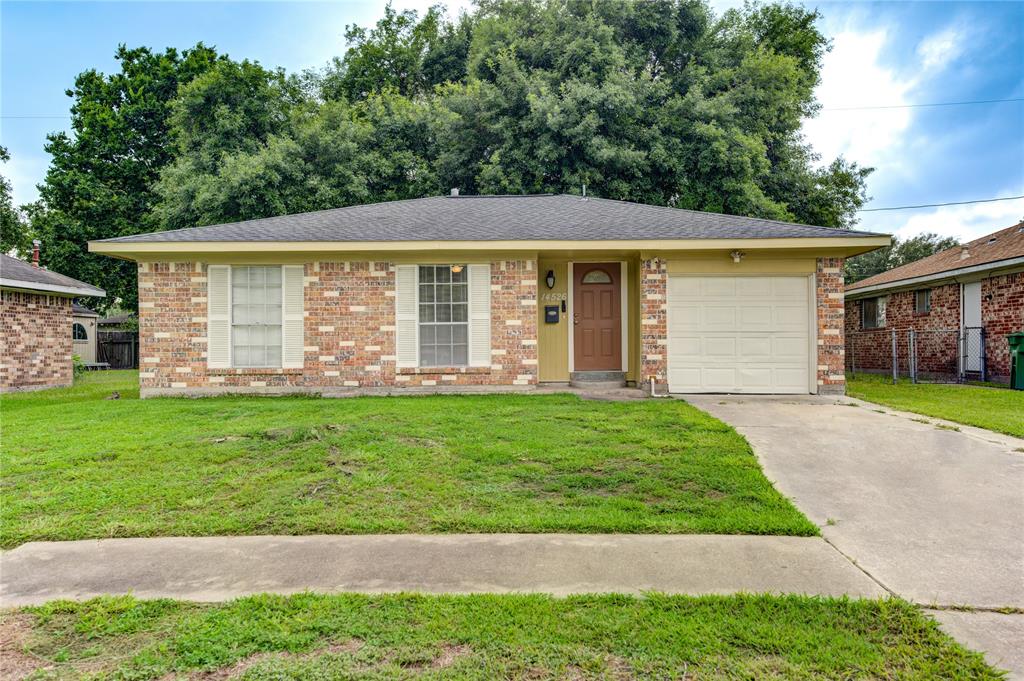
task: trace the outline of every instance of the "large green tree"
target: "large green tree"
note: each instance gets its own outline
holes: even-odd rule
[[[374,28],[348,27],[349,51],[304,88],[312,96],[271,137],[251,136],[252,145],[207,156],[185,147],[161,184],[160,224],[175,227],[321,207],[326,202],[376,201],[442,192],[457,186],[467,193],[580,192],[583,185],[595,196],[848,228],[865,199],[866,169],[837,158],[822,165],[800,135],[801,121],[817,112],[813,94],[827,42],[816,26],[817,13],[790,4],[750,5],[715,16],[702,0],[637,0],[633,2],[596,3],[573,0],[482,0],[474,11],[450,23],[435,6],[422,17],[388,8]],[[343,137],[352,154],[340,168],[310,157],[311,133]],[[183,117],[182,137],[220,134]]]
[[[107,289],[108,298],[96,304],[103,309],[120,299],[125,307],[134,307],[137,298],[135,264],[87,253],[87,241],[145,232],[155,199],[154,184],[162,168],[170,162],[174,153],[169,141],[171,103],[178,97],[178,86],[209,70],[218,59],[215,51],[201,44],[183,53],[171,48],[159,53],[146,48],[129,49],[121,45],[116,54],[121,71],[107,75],[91,69],[80,74],[66,94],[71,98],[71,133],[51,133],[45,148],[53,157],[44,182],[40,187],[40,201],[29,210],[33,235],[43,241],[42,260],[51,269]]]
[[[847,259],[845,265],[845,277],[847,285],[924,258],[939,252],[959,245],[959,241],[953,237],[942,237],[934,233],[924,233],[905,240],[894,237],[890,246],[876,250],[866,254]]]
[[[4,176],[0,174],[0,252],[6,254],[12,251],[24,253],[30,246],[30,238],[23,212],[13,205],[12,187],[10,181]],[[6,147],[0,146],[0,163],[6,163],[10,161],[10,155]]]

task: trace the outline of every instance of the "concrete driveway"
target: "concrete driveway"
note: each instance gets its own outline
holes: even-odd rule
[[[953,425],[850,398],[735,396],[688,396],[687,401],[736,427],[749,440],[769,479],[821,528],[826,539],[890,592],[927,607],[970,606],[977,609],[1024,608],[1024,440],[964,426]],[[987,627],[980,626],[973,638],[962,635],[971,628],[970,616],[957,618],[958,630],[967,643],[983,647]],[[993,662],[1024,672],[1024,657],[1007,649],[1004,656],[995,650]],[[1021,614],[1004,619],[985,617],[1020,631]],[[954,618],[945,617],[951,630]]]

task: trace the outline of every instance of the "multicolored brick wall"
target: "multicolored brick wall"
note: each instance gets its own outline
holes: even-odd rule
[[[989,278],[982,282],[982,322],[986,332],[986,365],[989,379],[994,381],[1008,383],[1010,372],[1009,346],[1005,335],[1010,333],[1024,331],[1024,271]]]
[[[845,325],[843,258],[830,257],[817,259],[816,272],[817,346],[817,382],[819,394],[843,394],[845,390],[844,358],[845,354],[844,332]]]
[[[846,301],[847,329],[847,368],[867,371],[888,372],[892,371],[892,331],[897,330],[897,364],[900,372],[908,373],[908,330],[916,330],[917,369],[924,374],[955,377],[959,371],[958,343],[961,314],[961,285],[956,282],[930,288],[931,308],[927,314],[915,312],[914,290],[887,293],[885,327],[878,329],[861,329],[862,300]],[[982,280],[981,305],[982,323],[986,336],[986,370],[988,379],[997,382],[1009,382],[1009,350],[1005,336],[1011,332],[1024,330],[1024,273],[1011,273]]]
[[[397,368],[395,352],[395,264],[383,261],[319,261],[305,264],[304,327],[305,360],[303,369],[208,369],[206,362],[206,268],[204,263],[184,262],[139,263],[140,322],[140,385],[144,395],[232,392],[309,392],[331,394],[392,391],[404,388],[434,390],[449,387],[469,390],[502,387],[522,388],[536,384],[538,372],[537,339],[537,274],[534,260],[491,261],[491,336],[492,362],[491,367]]]
[[[73,379],[72,356],[72,317],[71,298],[6,290],[1,290],[0,295],[0,386],[0,392],[41,389],[71,385]]]
[[[667,294],[668,276],[667,262],[658,258],[641,260],[640,272],[641,374],[639,383],[649,391],[653,380],[655,391],[660,395],[668,392],[667,357],[667,341],[668,337],[667,320]]]

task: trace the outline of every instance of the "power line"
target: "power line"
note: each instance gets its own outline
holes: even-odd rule
[[[63,119],[70,118],[71,114],[65,114],[63,115],[0,115],[0,118],[5,119]]]
[[[1024,198],[1024,194],[1018,196],[1014,196],[994,198],[966,201],[927,204],[904,206],[877,208],[860,209],[856,212],[865,212],[888,211],[947,206],[994,202],[1020,199]]]
[[[1007,99],[975,100],[967,101],[944,102],[898,105],[862,106],[844,107],[827,107],[822,109],[822,111],[845,111],[870,110],[914,108],[936,107],[968,105],[1013,102],[1017,102],[1024,101],[1024,98],[1009,98]]]

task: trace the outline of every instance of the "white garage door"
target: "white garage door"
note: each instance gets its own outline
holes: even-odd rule
[[[810,310],[808,277],[746,277],[673,275],[669,277],[667,294],[668,316],[668,382],[670,392],[809,393]]]

